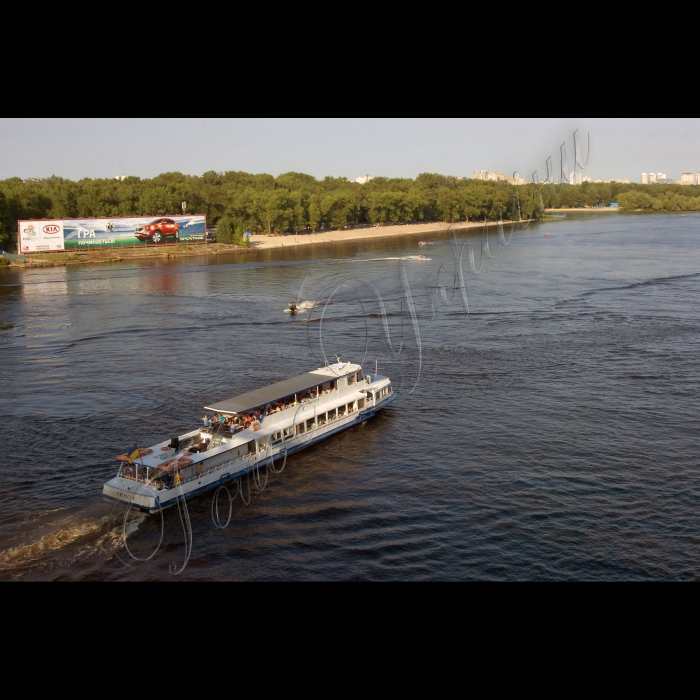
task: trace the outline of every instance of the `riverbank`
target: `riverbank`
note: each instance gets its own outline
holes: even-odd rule
[[[387,238],[410,235],[423,236],[431,234],[447,232],[451,225],[454,230],[481,229],[485,226],[484,222],[470,223],[466,222],[448,223],[437,222],[428,224],[400,225],[338,231],[330,231],[311,234],[303,234],[280,236],[254,235],[250,237],[250,245],[259,250],[284,248],[307,245],[318,245],[365,239]],[[495,226],[498,222],[489,222],[487,226]]]
[[[588,213],[595,214],[593,213],[618,212],[622,210],[618,207],[600,207],[598,208],[575,208],[545,209],[545,214],[552,213]]]
[[[10,267],[17,267],[26,268],[121,262],[146,259],[159,259],[164,260],[191,257],[212,256],[238,254],[256,254],[258,249],[254,247],[243,247],[216,243],[218,244],[169,246],[142,248],[109,249],[82,251],[78,253],[64,252],[66,253],[35,254],[24,256],[25,262],[17,261],[10,261]]]
[[[127,249],[109,249],[46,254],[36,254],[25,256],[26,262],[11,261],[10,266],[25,268],[120,262],[144,259],[176,259],[186,257],[197,257],[215,255],[254,254],[258,251],[309,245],[323,245],[356,240],[397,237],[406,235],[421,236],[447,232],[451,225],[454,230],[483,229],[485,222],[458,222],[454,224],[434,222],[428,224],[400,225],[337,231],[327,231],[311,234],[292,234],[281,236],[254,235],[250,237],[250,247],[241,247],[217,243],[204,246],[182,246]],[[499,222],[489,222],[486,226],[495,226]]]

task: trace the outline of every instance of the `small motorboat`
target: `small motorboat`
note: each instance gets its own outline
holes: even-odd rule
[[[427,246],[427,242],[423,241],[422,240],[419,244],[419,246],[424,247],[422,246]]]

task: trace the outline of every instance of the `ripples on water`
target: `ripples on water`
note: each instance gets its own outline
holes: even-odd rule
[[[410,324],[400,308],[397,258],[403,258],[418,312],[423,349],[422,377],[416,390],[374,420],[290,458],[286,468],[247,508],[236,500],[231,525],[221,532],[211,522],[211,495],[189,503],[194,547],[182,579],[373,579],[696,579],[700,571],[697,404],[700,314],[699,216],[611,216],[584,221],[561,221],[516,232],[511,244],[477,276],[466,273],[472,315],[465,319],[457,303],[438,302],[432,323],[425,279],[453,259],[446,236],[431,237],[430,261],[410,260],[419,250],[417,237],[258,254],[254,260],[208,260],[164,265],[150,263],[0,272],[0,419],[5,437],[0,473],[0,579],[172,580],[168,565],[182,566],[186,549],[177,510],[164,514],[165,544],[149,564],[127,566],[110,506],[100,503],[101,485],[115,473],[114,457],[137,441],[143,445],[189,428],[198,420],[203,405],[319,366],[309,346],[320,326],[311,313],[293,318],[283,312],[290,301],[312,300],[329,293],[329,285],[361,276],[378,287],[386,301],[394,343],[403,318],[408,349],[393,363],[381,340],[380,319],[368,296],[359,302],[347,288],[337,292],[324,323],[324,348],[352,361],[369,349],[367,362],[412,385],[417,362]],[[131,514],[126,525],[133,552],[147,557],[160,532],[160,518]]]

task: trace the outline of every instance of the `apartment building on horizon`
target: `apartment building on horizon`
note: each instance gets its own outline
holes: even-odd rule
[[[676,180],[668,177],[668,175],[664,173],[655,173],[642,173],[641,178],[641,184],[677,184]],[[679,184],[690,185],[695,185],[695,176],[691,173],[684,173]]]
[[[494,172],[490,172],[487,170],[480,170],[474,172],[474,179],[478,180],[487,181],[506,182],[512,185],[524,185],[529,183],[526,179],[521,177],[515,178],[507,176],[502,172],[498,173]]]

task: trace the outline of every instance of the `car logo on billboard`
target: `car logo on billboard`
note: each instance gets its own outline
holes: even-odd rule
[[[50,235],[53,234],[57,234],[61,232],[60,226],[53,224],[55,225],[47,225],[43,227],[43,232]]]

